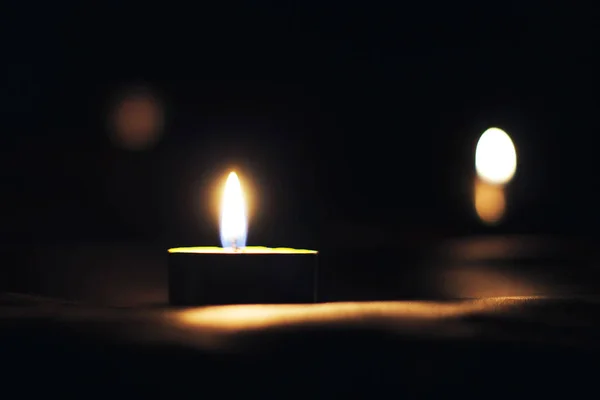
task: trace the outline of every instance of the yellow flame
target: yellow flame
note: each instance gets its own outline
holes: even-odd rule
[[[476,148],[475,163],[477,174],[485,182],[496,185],[502,185],[508,183],[513,177],[516,171],[517,160],[515,147],[511,139],[507,133],[500,129],[496,128],[490,128],[481,135]]]
[[[220,233],[222,246],[226,248],[232,247],[241,248],[245,247],[247,234],[247,226],[246,207],[240,182],[236,173],[231,171],[227,179],[224,190],[221,208]]]

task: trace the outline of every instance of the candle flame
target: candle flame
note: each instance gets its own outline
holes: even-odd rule
[[[241,249],[246,246],[247,232],[247,225],[246,208],[243,194],[240,182],[236,173],[231,171],[226,182],[221,205],[220,232],[222,248]]]
[[[484,181],[490,184],[497,185],[503,185],[509,182],[513,177],[516,171],[517,159],[515,148],[510,136],[502,130],[497,128],[490,128],[481,135],[476,148],[475,164],[478,176]]]

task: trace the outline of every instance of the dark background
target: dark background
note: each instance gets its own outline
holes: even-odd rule
[[[2,126],[0,168],[3,189],[0,221],[2,241],[6,248],[85,243],[146,243],[158,249],[187,245],[219,245],[214,192],[230,168],[236,168],[253,199],[248,244],[320,249],[393,246],[485,233],[520,233],[595,236],[598,224],[596,121],[597,27],[591,10],[529,2],[393,4],[392,3],[252,2],[178,8],[170,4],[88,4],[62,3],[31,7],[8,1],[2,24]],[[474,151],[478,136],[491,125],[510,133],[518,153],[518,172],[509,187],[509,210],[501,226],[483,227],[474,213],[470,193],[474,175]],[[133,93],[150,95],[158,101],[164,120],[159,141],[141,150],[128,149],[111,139],[110,115],[121,97]]]

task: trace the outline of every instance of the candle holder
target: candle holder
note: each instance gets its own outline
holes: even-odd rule
[[[317,302],[317,280],[318,268],[317,251],[282,248],[248,247],[241,249],[227,249],[214,247],[169,248],[169,301],[172,306],[192,306],[238,304],[310,303]]]

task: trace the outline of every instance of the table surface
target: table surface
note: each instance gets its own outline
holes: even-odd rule
[[[510,395],[515,390],[533,390],[538,394],[572,394],[594,386],[597,367],[600,307],[597,298],[504,297],[442,301],[345,302],[302,305],[257,305],[175,309],[167,307],[100,307],[23,295],[3,294],[0,305],[0,353],[5,364],[11,366],[2,375],[8,386],[18,387],[21,393],[35,394],[39,392],[65,394],[93,390],[95,394],[108,396],[116,390],[135,397],[161,393],[172,397],[189,395],[190,391],[215,391],[223,395],[258,394],[262,397],[334,397],[351,395],[370,396],[396,393],[403,396],[437,398],[453,391],[464,397]]]

